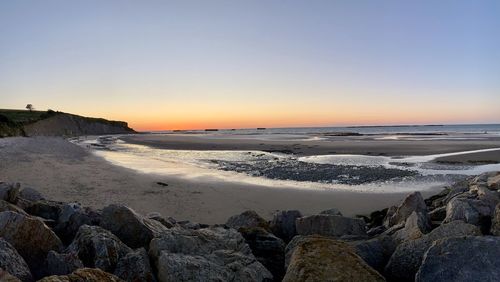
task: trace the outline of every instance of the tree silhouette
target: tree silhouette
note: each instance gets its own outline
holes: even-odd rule
[[[34,108],[32,104],[27,104],[26,109],[28,109],[31,113],[34,109]]]

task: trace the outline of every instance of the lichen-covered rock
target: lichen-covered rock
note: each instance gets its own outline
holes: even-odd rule
[[[386,277],[391,281],[414,281],[416,272],[417,272],[425,252],[431,245],[435,241],[439,239],[456,236],[479,235],[480,231],[478,227],[461,221],[454,221],[440,226],[429,233],[416,240],[410,240],[398,245],[390,259],[385,269]]]
[[[284,211],[279,211],[274,214],[270,224],[270,228],[273,234],[282,239],[286,242],[288,242],[297,234],[296,227],[296,219],[302,217],[301,211],[295,210],[286,210]]]
[[[27,264],[18,252],[14,248],[13,246],[6,241],[0,237],[0,268],[12,275],[23,281],[33,281],[33,276],[32,278],[31,272]],[[3,281],[1,277],[0,281]]]
[[[72,253],[66,254],[62,254],[52,251],[51,250],[48,254],[46,259],[47,275],[65,275],[71,273],[79,268],[83,268],[84,266],[82,262],[78,257],[77,254]]]
[[[314,234],[326,236],[338,237],[354,235],[359,236],[366,236],[366,227],[365,222],[361,219],[330,215],[313,215],[299,218],[296,221],[297,234],[302,235],[312,235]]]
[[[258,215],[255,211],[249,210],[237,215],[232,216],[227,220],[226,225],[234,229],[245,228],[260,227],[265,229],[269,229],[269,225],[267,221]]]
[[[119,260],[132,250],[118,239],[117,237],[110,232],[98,226],[92,226],[84,225],[81,226],[72,243],[68,246],[67,251],[68,253],[77,255],[86,267],[98,268],[111,273],[114,271]]]
[[[137,281],[152,282],[156,281],[152,270],[150,265],[149,258],[147,252],[144,248],[140,248],[127,254],[119,260],[115,270],[114,275],[126,281],[134,282]]]
[[[103,271],[99,269],[91,268],[81,268],[68,275],[56,276],[48,276],[38,281],[41,282],[119,282],[124,281],[109,273]]]
[[[258,228],[240,228],[239,231],[245,239],[256,259],[266,267],[272,274],[275,281],[281,281],[284,274],[284,254],[285,244],[281,239],[266,231],[265,229],[256,227]]]
[[[58,218],[57,224],[54,228],[54,230],[62,240],[63,242],[68,244],[72,241],[79,229],[83,225],[99,225],[101,219],[101,215],[97,212],[90,208],[86,207],[81,207],[81,205],[77,203],[69,203],[62,206]]]
[[[153,239],[150,244],[149,253],[158,270],[158,280],[163,281],[171,281],[174,276],[176,281],[189,281],[199,273],[201,278],[194,280],[201,281],[263,281],[267,279],[272,279],[272,274],[259,262],[255,258],[251,250],[240,233],[233,229],[227,229],[220,227],[213,227],[194,230],[174,227],[164,232],[158,237]]]
[[[414,212],[423,214],[427,214],[427,207],[423,198],[420,192],[413,192],[407,196],[399,206],[395,209],[389,210],[386,217],[384,221],[384,225],[388,228],[401,223],[404,223],[409,216]]]
[[[435,241],[425,254],[423,260],[416,277],[415,281],[454,281],[458,282],[463,281],[500,281],[500,238],[491,236],[469,236],[465,237],[459,237],[447,238]]]
[[[286,273],[283,282],[301,281],[385,281],[383,277],[376,271],[366,264],[360,257],[355,254],[353,249],[345,243],[327,238],[322,238],[314,237],[301,243],[295,247]]]
[[[62,243],[55,233],[41,221],[12,211],[0,212],[0,237],[2,237],[14,247],[24,259],[29,266],[31,271],[35,278],[41,277],[44,273],[43,263],[49,251],[52,250],[58,251],[62,249]]]
[[[157,221],[143,217],[131,209],[125,206],[111,205],[103,209],[102,218],[100,225],[104,228],[110,231],[126,244],[132,248],[138,248],[143,247],[147,249],[151,240],[162,232],[169,229]]]

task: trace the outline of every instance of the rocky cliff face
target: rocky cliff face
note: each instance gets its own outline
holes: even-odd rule
[[[24,126],[24,131],[26,136],[71,136],[90,135],[113,134],[135,133],[133,129],[129,128],[127,122],[115,121],[110,121],[103,119],[90,118],[69,114],[61,113]]]

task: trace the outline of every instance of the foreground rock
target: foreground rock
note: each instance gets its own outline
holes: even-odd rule
[[[384,225],[388,228],[398,224],[404,223],[409,216],[414,212],[427,215],[427,207],[423,198],[420,192],[414,192],[409,194],[397,208],[392,208],[388,210],[386,217],[384,221]]]
[[[41,221],[12,211],[0,212],[0,237],[2,237],[14,247],[24,259],[29,266],[33,275],[37,278],[42,277],[44,273],[43,263],[49,251],[52,250],[58,251],[62,249],[62,243],[55,233]]]
[[[343,217],[344,216],[328,215],[323,214],[321,215],[316,215],[299,218],[296,221],[297,234],[302,235],[311,235],[315,234],[319,235],[336,237],[349,236],[366,236],[366,227],[363,219]]]
[[[417,274],[415,281],[500,281],[500,237],[488,237],[470,236],[468,237],[459,237],[442,239],[435,242],[426,253],[423,259],[422,264]]]
[[[156,281],[152,270],[149,262],[149,258],[145,248],[141,248],[129,253],[123,257],[119,260],[114,273],[117,276],[126,281],[137,281],[152,282]]]
[[[396,248],[396,242],[390,236],[382,235],[375,238],[369,240],[357,241],[349,242],[350,245],[354,247],[355,253],[361,257],[366,263],[379,272],[383,272],[386,265]]]
[[[454,221],[447,224],[444,224],[425,235],[421,238],[416,240],[410,240],[403,243],[398,246],[391,257],[385,269],[385,276],[391,281],[413,281],[422,261],[425,252],[427,251],[434,241],[443,238],[458,236],[479,235],[480,231],[478,227],[461,221]]]
[[[6,241],[0,237],[0,268],[12,275],[23,281],[33,281],[33,276],[32,278],[31,272],[27,264],[18,252],[14,248],[13,246]],[[0,281],[4,281],[1,279],[0,277]]]
[[[284,241],[265,230],[265,229],[256,227],[258,228],[240,228],[239,231],[242,235],[252,251],[253,254],[259,262],[263,264],[272,274],[275,281],[280,281],[283,277],[285,269],[284,268],[284,261],[285,253],[284,255],[285,246]]]
[[[289,242],[297,234],[296,225],[296,219],[302,217],[302,214],[297,210],[288,210],[286,211],[279,211],[274,214],[270,224],[270,228],[274,235],[282,239],[286,242]]]
[[[296,281],[386,281],[383,277],[364,262],[360,257],[356,255],[351,247],[345,243],[327,238],[316,237],[312,237],[307,240],[303,241],[294,248],[287,271],[283,280],[287,282]]]
[[[254,211],[249,210],[237,215],[231,217],[227,220],[226,225],[230,227],[235,229],[244,228],[252,228],[257,227],[267,229],[269,229],[269,225],[267,221],[261,217]]]
[[[78,258],[77,254],[72,253],[68,254],[62,254],[52,251],[50,251],[47,256],[46,261],[47,275],[65,275],[69,274],[78,269],[84,267],[82,261]]]
[[[68,247],[68,253],[77,255],[86,267],[98,268],[111,273],[114,271],[119,260],[132,250],[110,232],[97,226],[82,225],[80,228],[73,242]]]
[[[214,227],[194,230],[190,229],[173,228],[162,233],[160,237],[152,239],[148,253],[154,262],[158,272],[158,280],[164,281],[264,281],[272,278],[272,274],[259,262],[255,258],[241,234],[233,229],[226,229],[219,227]]]
[[[109,273],[103,271],[99,269],[87,268],[81,268],[72,273],[68,275],[60,276],[51,276],[43,278],[38,282],[117,282],[124,281]]]
[[[110,231],[126,244],[132,248],[138,248],[143,247],[147,249],[151,240],[162,232],[169,229],[158,221],[141,216],[131,209],[125,206],[111,205],[105,208],[104,207],[102,214],[101,227]]]

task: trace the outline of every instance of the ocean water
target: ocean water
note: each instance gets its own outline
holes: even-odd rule
[[[95,154],[117,165],[133,169],[143,173],[174,176],[199,181],[226,181],[282,188],[305,189],[335,189],[362,192],[375,192],[386,193],[433,189],[467,177],[489,171],[500,170],[500,164],[468,165],[451,165],[432,162],[435,158],[459,154],[500,150],[500,148],[463,152],[422,156],[399,156],[395,157],[359,155],[327,155],[299,157],[287,154],[256,151],[203,151],[158,149],[146,146],[126,143],[116,136],[103,136],[75,139],[71,141],[91,149]],[[500,125],[448,125],[443,126],[353,127],[271,129],[259,130],[255,129],[214,131],[162,132],[153,134],[194,134],[202,138],[211,138],[279,140],[315,140],[327,138],[338,138],[338,133],[348,132],[367,135],[374,139],[414,139],[423,140],[436,138],[477,140],[500,136]]]

